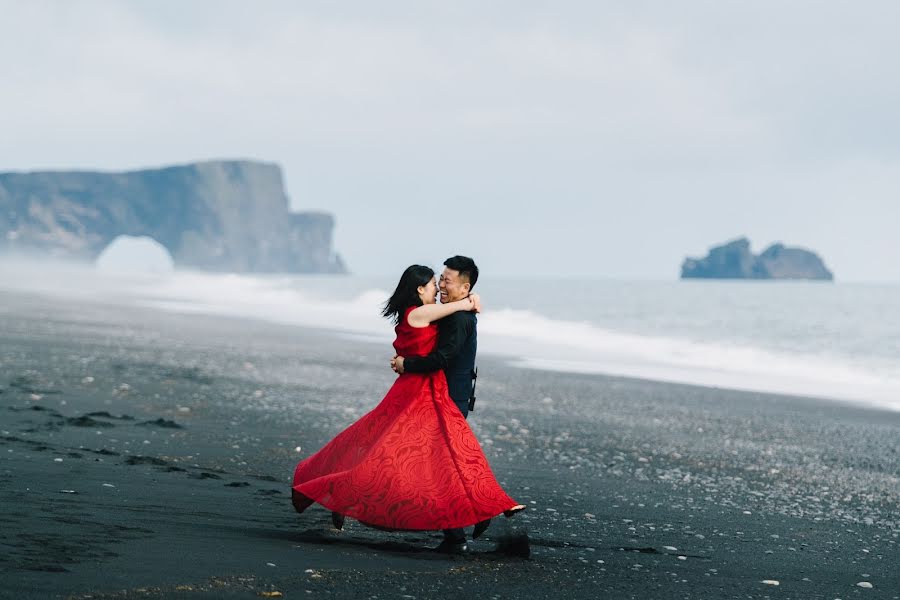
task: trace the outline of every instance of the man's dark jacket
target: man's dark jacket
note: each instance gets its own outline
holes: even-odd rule
[[[475,312],[465,311],[458,311],[438,321],[438,339],[436,349],[425,357],[404,357],[404,372],[421,373],[444,370],[448,382],[449,394],[465,417],[468,413],[469,400],[472,393],[472,384],[477,348],[477,318]]]

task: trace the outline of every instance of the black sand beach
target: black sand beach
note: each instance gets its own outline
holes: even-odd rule
[[[331,529],[329,514],[317,506],[298,516],[289,503],[289,484],[294,465],[379,401],[394,377],[387,365],[392,349],[318,331],[243,320],[163,313],[142,309],[69,302],[0,291],[0,595],[4,598],[437,598],[900,598],[900,414],[808,399],[719,390],[608,377],[519,370],[491,357],[480,358],[479,401],[470,420],[501,483],[530,509],[507,522],[500,518],[464,557],[447,557],[427,551],[441,540],[438,533],[385,533],[349,521],[342,532]],[[501,542],[524,532],[530,537],[530,559],[521,557]]]

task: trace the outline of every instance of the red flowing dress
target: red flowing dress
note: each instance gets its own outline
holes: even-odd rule
[[[330,510],[379,528],[398,530],[434,530],[466,527],[508,511],[522,508],[505,493],[496,480],[478,442],[461,412],[450,398],[444,371],[429,373],[405,373],[399,376],[382,401],[372,410],[339,434],[318,452],[298,464],[293,477],[293,504],[300,513],[315,501]],[[402,356],[424,356],[434,349],[437,339],[437,324],[415,329],[406,322],[411,306],[396,329],[395,351]]]

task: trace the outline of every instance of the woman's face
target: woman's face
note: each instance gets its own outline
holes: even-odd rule
[[[423,304],[435,304],[437,297],[437,287],[434,277],[424,286],[419,286],[418,289],[419,296]]]

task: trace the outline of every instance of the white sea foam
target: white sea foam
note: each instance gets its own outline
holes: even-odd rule
[[[701,342],[671,336],[638,334],[605,329],[589,323],[548,318],[532,311],[501,309],[479,316],[479,351],[509,357],[516,366],[570,372],[609,374],[718,387],[861,401],[879,407],[900,410],[900,375],[853,365],[836,357],[775,351],[745,345]],[[187,295],[182,305],[172,305],[158,299],[150,303],[159,307],[265,319],[271,321],[332,329],[359,334],[359,339],[389,343],[393,328],[377,315],[389,292],[385,289],[367,289],[343,299],[315,297],[296,290],[297,279],[189,274],[172,278],[169,287],[157,290],[164,295]]]
[[[668,299],[662,298],[655,307],[658,333],[598,325],[595,321],[548,317],[535,310],[491,309],[479,317],[479,352],[509,357],[512,364],[523,367],[570,372],[608,374],[682,383],[860,401],[869,405],[900,410],[900,369],[892,362],[861,354],[807,351],[816,345],[802,341],[801,349],[780,349],[727,339],[727,330],[721,339],[691,339],[659,317]],[[0,266],[3,287],[36,291],[68,297],[94,297],[178,312],[223,315],[329,329],[362,340],[389,344],[393,336],[392,325],[378,315],[389,292],[386,285],[377,287],[348,278],[230,275],[177,271],[168,275],[115,275],[86,271],[20,268],[11,276],[9,264]],[[494,291],[492,304],[496,307],[501,291]]]
[[[297,289],[297,279],[289,277],[264,278],[244,275],[220,275],[201,273],[179,272],[138,296],[141,305],[179,312],[193,312],[260,319],[267,321],[364,334],[386,340],[392,336],[392,330],[379,315],[380,306],[390,293],[383,290],[368,290],[349,299],[323,298]]]
[[[859,401],[885,408],[900,410],[900,373],[885,372],[851,365],[834,357],[779,352],[748,346],[694,341],[672,337],[640,335],[603,329],[589,323],[549,319],[531,312],[506,309],[481,317],[479,327],[480,349],[515,356],[518,366],[568,372],[607,374],[718,387]]]

